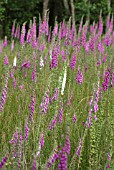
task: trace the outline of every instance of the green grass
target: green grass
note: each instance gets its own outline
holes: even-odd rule
[[[8,82],[7,96],[3,111],[0,114],[0,146],[1,150],[0,155],[0,161],[5,155],[9,154],[7,162],[4,166],[2,170],[9,170],[11,169],[16,170],[18,166],[20,148],[22,148],[21,165],[20,169],[27,170],[32,169],[34,157],[38,151],[40,138],[41,134],[44,134],[44,146],[41,150],[40,157],[36,156],[37,162],[37,169],[42,170],[46,169],[46,165],[55,148],[59,146],[63,147],[68,133],[69,132],[71,149],[70,154],[68,157],[67,170],[105,170],[107,162],[110,162],[111,166],[111,170],[114,168],[114,125],[114,89],[109,87],[105,93],[102,89],[102,98],[98,102],[99,109],[96,113],[93,112],[92,115],[92,126],[88,128],[82,124],[86,122],[90,108],[93,107],[88,104],[97,91],[99,81],[99,86],[102,87],[104,71],[109,67],[114,71],[111,65],[113,61],[114,48],[113,47],[114,44],[104,50],[106,54],[108,51],[106,63],[102,63],[101,66],[97,66],[97,62],[100,55],[96,47],[94,52],[86,53],[82,46],[79,52],[76,51],[76,65],[74,71],[70,68],[69,63],[72,56],[72,52],[76,50],[71,46],[65,46],[61,40],[60,49],[64,49],[68,53],[66,62],[64,64],[60,54],[58,60],[58,67],[54,69],[50,70],[49,63],[50,65],[50,59],[48,53],[49,48],[54,48],[54,42],[48,43],[44,41],[45,45],[45,51],[40,51],[33,49],[31,45],[26,45],[23,49],[16,41],[14,51],[10,52],[10,45],[4,48],[2,53],[0,55],[0,92],[2,93],[5,83],[6,75],[13,71],[16,82],[16,88],[13,87],[13,79],[9,77]],[[46,114],[42,113],[39,107],[46,92],[49,90],[48,94],[51,99],[55,92],[55,88],[59,88],[58,99],[50,103]],[[61,107],[61,103],[63,103],[63,119],[62,123],[57,122],[53,129],[49,131],[49,125]],[[23,135],[22,143],[20,146],[19,139],[14,149],[9,142],[16,130]],[[64,75],[64,65],[67,65],[67,77],[64,95],[61,95],[61,90],[62,82],[59,82],[59,77]],[[35,109],[33,117],[33,122],[28,121],[30,110],[28,107],[31,103],[32,95],[35,99]],[[31,68],[25,70],[27,77],[25,77],[23,71],[22,73],[21,65],[24,59],[30,60]],[[82,84],[78,84],[75,79],[78,70],[78,66],[80,66],[84,79]],[[27,121],[30,129],[29,136],[27,141],[24,140],[25,130],[24,128]],[[20,52],[20,59],[17,59],[17,69],[13,68],[13,60],[16,55]],[[40,70],[40,55],[43,59],[47,56],[46,65]],[[79,158],[76,154],[80,139],[82,139],[82,147],[80,156]],[[32,72],[36,62],[36,78],[34,82],[31,81]],[[50,169],[56,170],[59,162],[57,159]],[[9,65],[4,65],[4,56],[7,55],[9,60]],[[66,106],[67,102],[72,93],[71,103],[67,108]],[[14,159],[12,152],[13,148],[17,153],[17,157]],[[73,115],[76,114],[77,120],[75,124],[73,121]],[[111,161],[108,161],[107,154],[111,154]],[[83,70],[86,63],[88,67],[86,72]],[[98,120],[96,121],[93,119],[95,114],[97,115]],[[33,51],[36,55],[36,60],[33,60]],[[21,85],[25,86],[23,90],[18,87]],[[55,47],[60,43],[57,40]]]

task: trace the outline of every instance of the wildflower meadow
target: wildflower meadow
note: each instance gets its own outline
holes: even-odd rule
[[[90,24],[87,19],[85,23],[81,18],[79,29],[77,31],[75,24],[72,24],[71,17],[68,22],[64,21],[59,24],[55,21],[54,29],[51,31],[48,22],[48,15],[43,21],[39,18],[39,25],[37,28],[35,18],[29,22],[29,29],[26,29],[26,21],[21,27],[14,21],[12,28],[10,42],[5,35],[4,41],[0,41],[0,169],[7,170],[63,170],[114,170],[114,27],[113,16],[107,15],[105,30],[103,24],[102,15],[99,15],[99,23]]]

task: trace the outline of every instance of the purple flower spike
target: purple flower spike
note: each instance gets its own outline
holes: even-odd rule
[[[106,169],[110,169],[110,165],[109,162],[106,166]]]
[[[77,55],[73,54],[70,64],[71,69],[74,70],[75,69],[76,61],[76,56]]]
[[[31,103],[30,110],[29,120],[32,121],[33,121],[33,116],[35,109],[35,96],[33,96],[32,99]]]
[[[58,149],[55,149],[53,154],[52,155],[50,159],[49,157],[49,160],[46,167],[47,167],[48,170],[52,165],[58,158]]]
[[[63,117],[63,109],[62,107],[59,111],[59,123],[62,123]]]
[[[42,149],[44,146],[44,134],[41,134],[39,141],[39,146],[37,154],[37,156],[40,156],[40,153]]]
[[[5,38],[3,46],[6,47],[8,43],[7,38],[7,36],[5,36]]]
[[[35,65],[32,73],[32,81],[34,81],[36,76],[36,67]]]
[[[2,92],[0,103],[0,112],[2,112],[4,108],[5,103],[7,96],[8,83],[8,79],[7,77],[5,86]]]
[[[29,130],[30,130],[28,126],[28,121],[25,126],[25,136],[24,137],[26,142],[28,139],[29,134]]]
[[[18,141],[18,135],[19,137],[18,132],[16,129],[16,131],[13,135],[12,139],[8,142],[10,142],[11,145],[12,143],[12,145],[17,143]]]
[[[98,110],[98,104],[96,102],[94,105],[94,112],[96,113]]]
[[[33,168],[33,170],[37,170],[37,168],[36,157],[34,157]]]
[[[104,92],[105,91],[107,91],[109,86],[110,80],[110,68],[107,68],[109,69],[105,71],[104,76],[104,82],[102,84]]]
[[[20,40],[20,44],[23,45],[25,40],[26,29],[25,28],[26,23],[24,23],[22,27]]]
[[[73,117],[73,122],[76,123],[77,119],[75,113]]]
[[[57,100],[58,98],[59,89],[57,88],[56,87],[55,92],[53,96],[50,100],[50,102]]]
[[[22,63],[21,67],[24,68],[30,68],[31,66],[30,61],[26,61]]]
[[[49,96],[47,92],[45,95],[46,96],[44,96],[42,101],[40,105],[40,108],[43,113],[47,113],[48,108],[49,104]]]
[[[8,157],[6,156],[5,156],[0,163],[0,170],[1,170],[7,161]]]
[[[50,125],[49,124],[49,129],[52,130],[57,122],[57,117],[55,117],[52,121]]]
[[[66,154],[64,153],[62,153],[60,157],[60,163],[58,165],[58,170],[67,170],[67,161],[68,159]]]
[[[80,156],[80,155],[82,147],[82,141],[80,139],[79,145],[77,149],[76,154],[79,158]]]
[[[4,61],[4,65],[9,65],[8,57],[5,55]]]
[[[111,161],[111,157],[109,153],[108,156],[108,161]]]
[[[83,82],[83,75],[80,69],[81,68],[78,68],[78,72],[76,76],[76,81],[79,83],[77,84],[82,84]]]

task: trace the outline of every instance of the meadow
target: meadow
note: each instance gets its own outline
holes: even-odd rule
[[[71,17],[68,22],[63,21],[60,25],[56,22],[53,30],[51,33],[48,23],[48,17],[45,18],[44,21],[40,20],[39,28],[37,28],[35,18],[30,23],[29,30],[26,30],[26,23],[23,24],[22,28],[14,21],[11,33],[12,37],[10,42],[7,39],[7,35],[0,43],[0,169],[7,170],[15,170],[19,169],[24,170],[80,170],[114,170],[114,27],[113,16],[108,15],[105,31],[101,15],[98,22],[90,25],[88,19],[84,24],[83,17],[78,30],[75,29],[75,25],[71,23]],[[36,32],[39,32],[38,37]]]

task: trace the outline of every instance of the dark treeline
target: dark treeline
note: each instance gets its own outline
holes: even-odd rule
[[[93,21],[98,22],[100,12],[102,11],[103,21],[105,25],[107,13],[109,13],[114,14],[114,0],[65,0],[16,0],[0,0],[0,37],[7,35],[10,37],[10,34],[13,21],[16,19],[16,22],[22,25],[23,22],[27,21],[28,25],[31,19],[35,16],[38,24],[39,14],[40,14],[42,19],[44,17],[46,9],[47,10],[49,10],[49,25],[53,27],[55,21],[55,17],[57,17],[57,21],[60,22],[64,19],[68,20],[71,15],[74,20],[75,20],[77,26],[79,25],[82,15],[84,19],[84,21],[88,18],[91,24]]]

